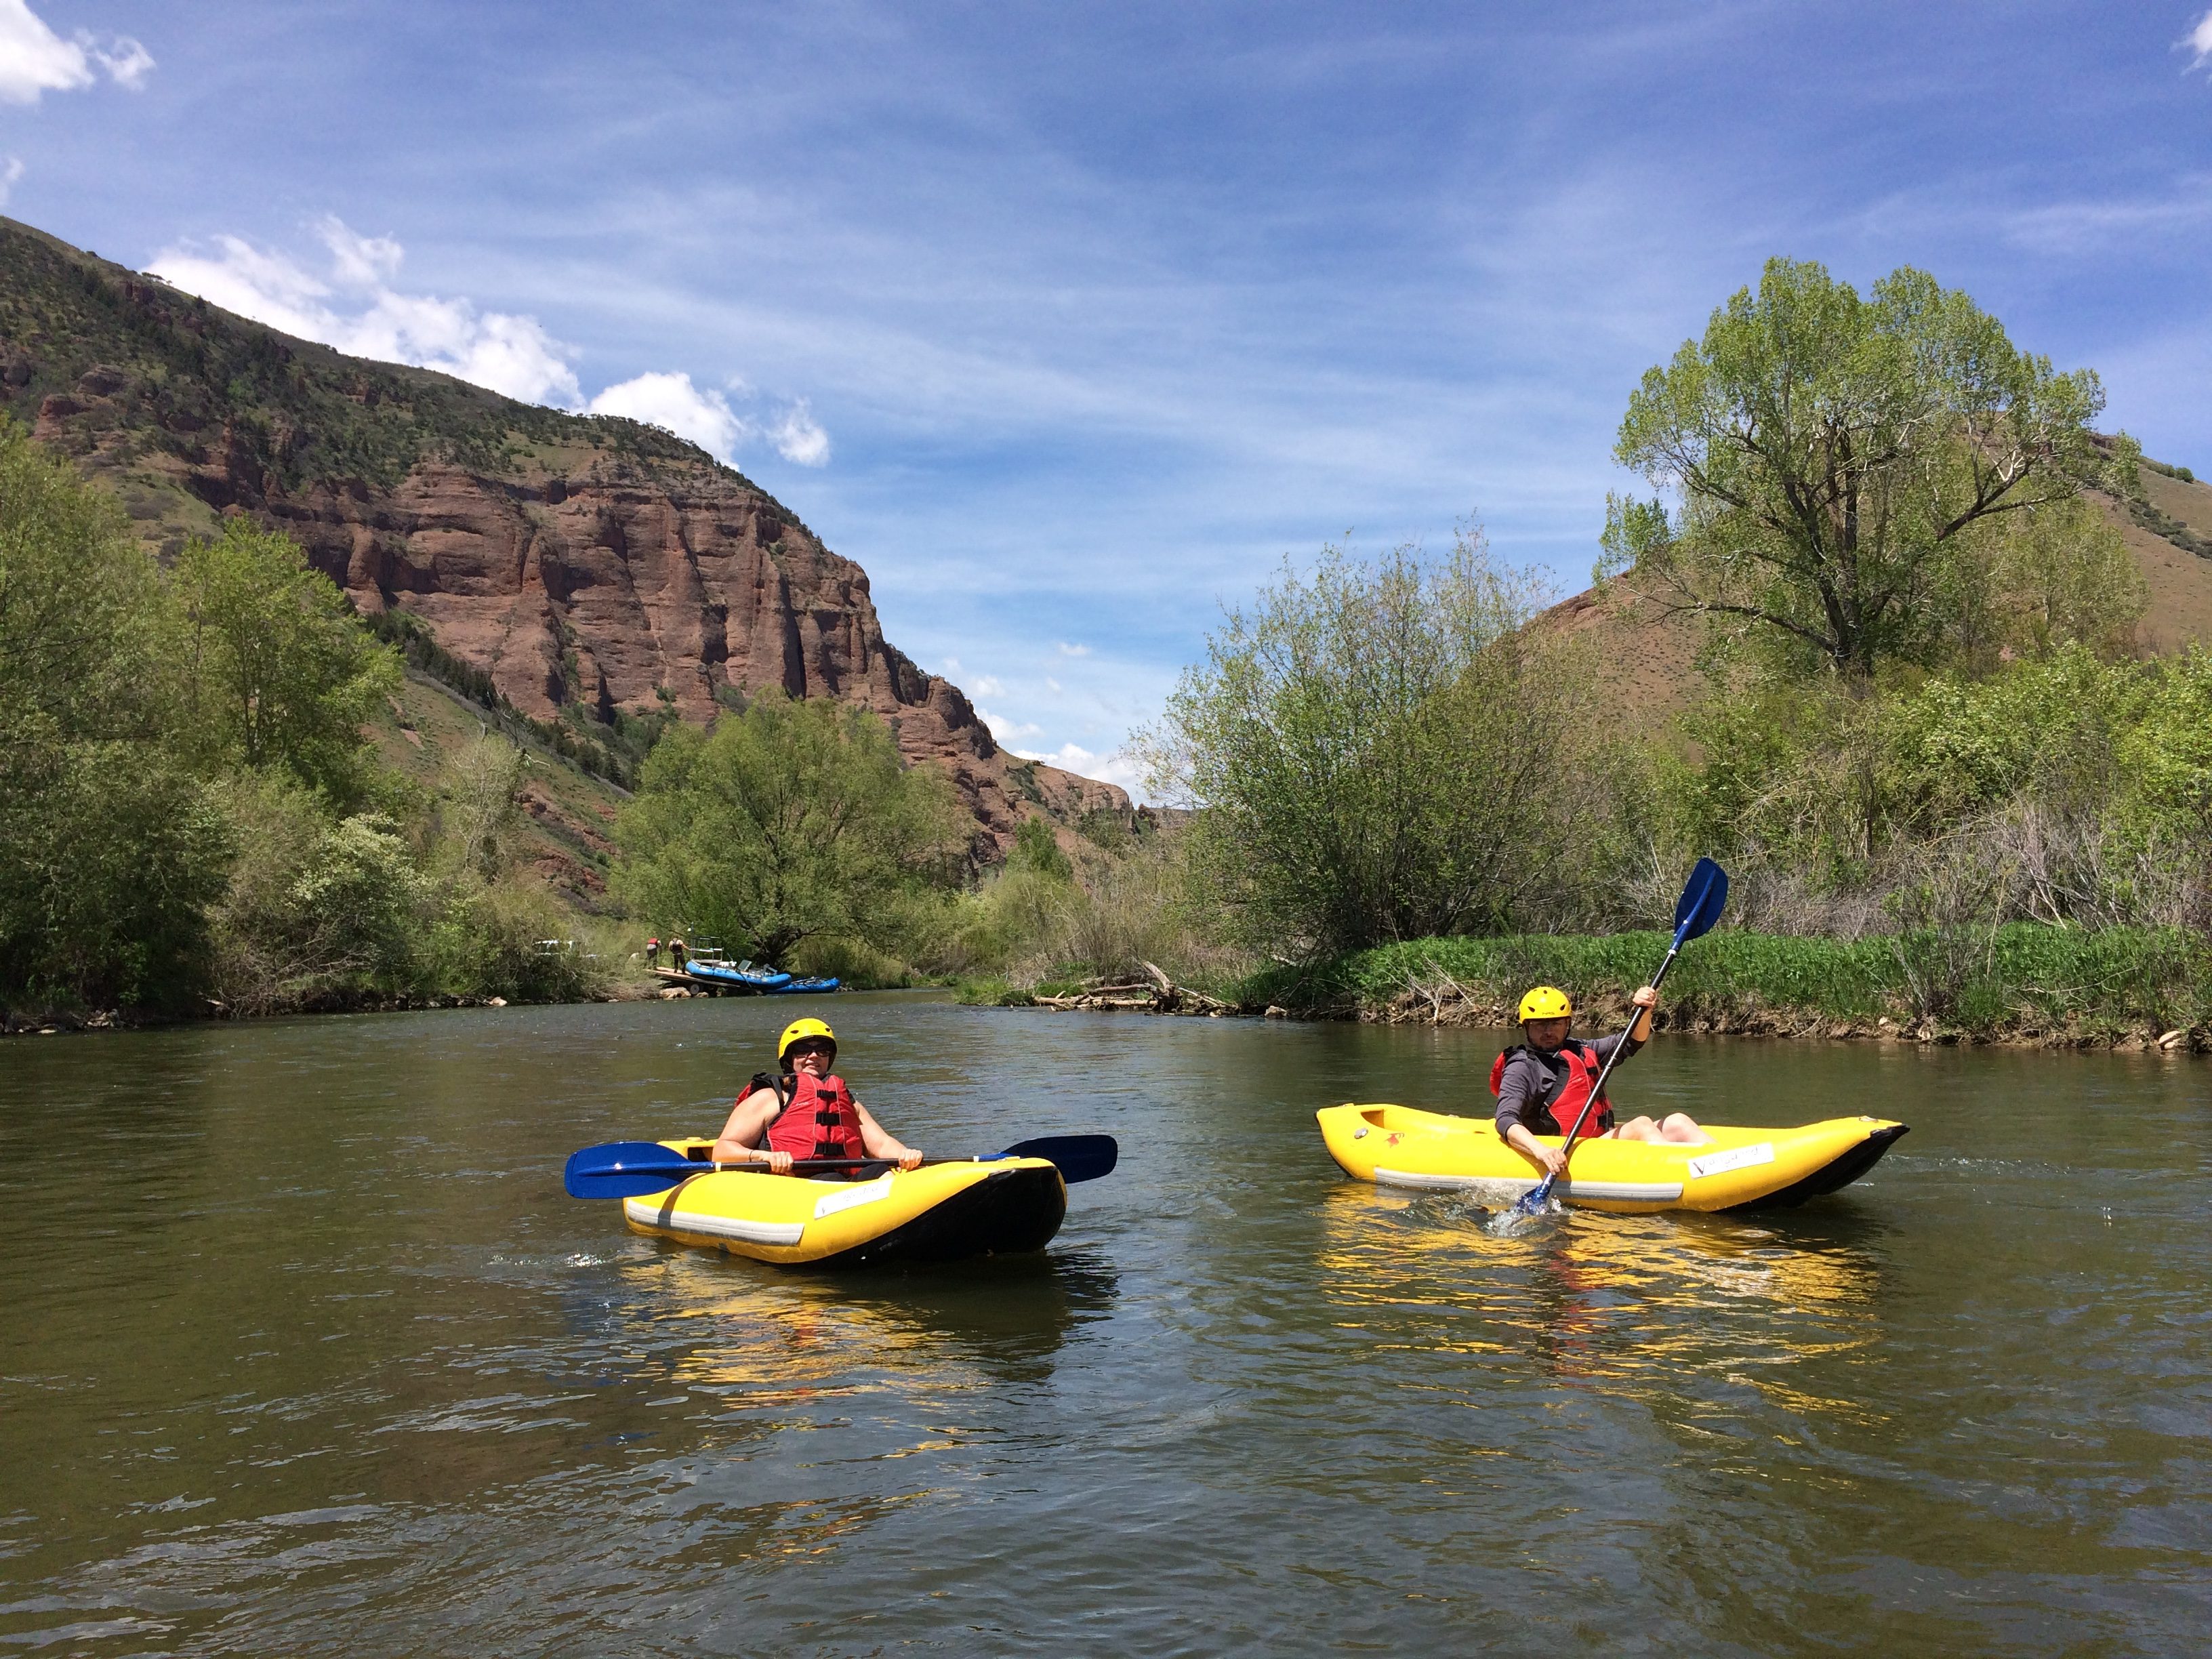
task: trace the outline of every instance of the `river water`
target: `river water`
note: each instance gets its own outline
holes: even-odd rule
[[[1796,1212],[1748,1218],[1571,1216],[1525,1237],[1494,1239],[1453,1199],[1384,1194],[1343,1180],[1322,1151],[1311,1109],[1353,1097],[1478,1111],[1494,1033],[978,1010],[908,995],[427,1012],[9,1042],[0,1069],[0,1652],[111,1654],[1659,1653],[2201,1653],[2212,1630],[2212,1071],[2192,1059],[1666,1038],[1622,1070],[1620,1103],[1774,1124],[1871,1110],[1913,1127],[1871,1176]],[[594,1140],[710,1130],[781,1022],[805,1011],[833,1018],[856,1090],[909,1142],[944,1154],[990,1150],[1040,1133],[1109,1131],[1123,1147],[1115,1176],[1072,1188],[1067,1224],[1047,1255],[897,1274],[807,1275],[647,1241],[559,1188],[562,1158]]]

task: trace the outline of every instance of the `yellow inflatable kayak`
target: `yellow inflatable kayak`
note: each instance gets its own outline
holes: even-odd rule
[[[1865,1174],[1908,1129],[1905,1124],[1869,1117],[1831,1119],[1791,1129],[1705,1126],[1710,1142],[1698,1146],[1590,1139],[1577,1148],[1558,1194],[1571,1204],[1612,1212],[1716,1211],[1791,1206],[1837,1189]],[[1502,1141],[1490,1120],[1460,1117],[1389,1104],[1344,1104],[1316,1113],[1328,1152],[1348,1175],[1393,1187],[1465,1191],[1485,1203],[1510,1204],[1536,1187],[1543,1172]],[[1548,1145],[1561,1145],[1559,1137],[1539,1137]]]
[[[775,1263],[852,1265],[872,1262],[946,1261],[981,1255],[1039,1250],[1056,1234],[1066,1211],[1066,1186],[1058,1166],[1042,1158],[1006,1158],[984,1161],[935,1163],[908,1171],[891,1170],[864,1181],[777,1175],[739,1170],[708,1170],[660,1192],[623,1200],[626,1222],[635,1231]],[[659,1143],[695,1161],[709,1157],[714,1141],[708,1137]]]

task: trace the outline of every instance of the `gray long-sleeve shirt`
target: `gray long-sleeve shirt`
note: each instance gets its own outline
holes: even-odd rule
[[[1556,1121],[1549,1109],[1565,1087],[1571,1073],[1567,1062],[1557,1051],[1546,1057],[1524,1045],[1508,1060],[1499,1080],[1498,1100],[1493,1122],[1502,1138],[1516,1122],[1536,1135],[1564,1135],[1571,1126]],[[1626,1060],[1638,1051],[1644,1043],[1617,1034],[1589,1042],[1570,1039],[1569,1043],[1581,1050],[1594,1066],[1601,1066],[1617,1046],[1626,1043],[1620,1058]],[[1600,1109],[1597,1120],[1600,1129],[1612,1127],[1613,1115],[1609,1106]]]

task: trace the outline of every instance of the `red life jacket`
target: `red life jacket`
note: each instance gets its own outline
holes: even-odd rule
[[[1571,1037],[1563,1043],[1557,1054],[1568,1066],[1568,1077],[1554,1098],[1540,1104],[1534,1117],[1548,1115],[1553,1121],[1548,1130],[1534,1121],[1527,1124],[1532,1133],[1566,1135],[1595,1087],[1602,1066],[1590,1046]],[[1600,1094],[1595,1109],[1583,1118],[1582,1138],[1593,1138],[1613,1127],[1613,1119],[1608,1099]],[[1541,1066],[1545,1062],[1525,1045],[1516,1045],[1500,1054],[1493,1062],[1489,1084],[1494,1097],[1500,1094],[1505,1066],[1514,1055],[1528,1052]]]
[[[796,1158],[863,1158],[866,1154],[857,1104],[840,1077],[831,1075],[818,1079],[803,1071],[770,1082],[782,1104],[768,1127],[764,1143],[769,1149],[787,1152]]]

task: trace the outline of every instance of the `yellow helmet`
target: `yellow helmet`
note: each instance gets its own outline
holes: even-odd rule
[[[1573,1012],[1571,1001],[1564,992],[1552,986],[1538,986],[1527,993],[1519,1004],[1518,1018],[1520,1023],[1571,1017]]]
[[[814,1018],[802,1018],[793,1022],[783,1030],[778,1040],[777,1055],[780,1062],[793,1043],[809,1038],[826,1039],[835,1048],[836,1040],[834,1032],[824,1022]]]

